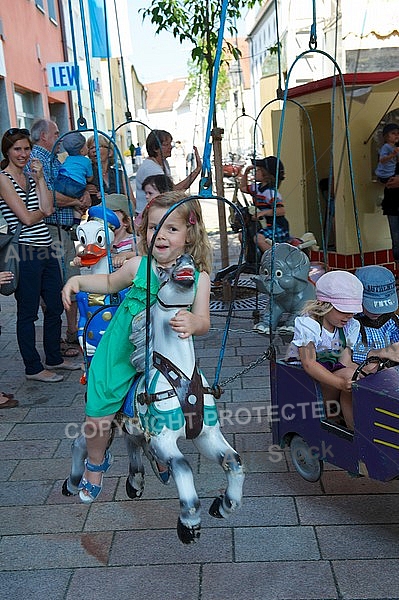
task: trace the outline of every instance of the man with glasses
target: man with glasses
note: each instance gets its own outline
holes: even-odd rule
[[[83,212],[91,205],[90,196],[87,192],[79,199],[66,196],[61,193],[55,192],[56,212],[45,220],[54,243],[62,243],[62,251],[63,257],[61,266],[65,281],[71,277],[80,273],[79,269],[70,265],[76,255],[74,241],[75,232],[73,227],[74,209]],[[60,134],[58,127],[54,121],[42,118],[36,120],[31,126],[31,139],[34,145],[31,154],[31,158],[38,158],[42,163],[44,176],[49,190],[53,194],[55,180],[62,165],[57,156],[60,144],[56,144]],[[66,312],[67,323],[66,342],[64,349],[64,355],[69,357],[78,355],[77,350],[68,346],[68,344],[78,344],[77,337],[77,306],[75,300],[70,310]]]

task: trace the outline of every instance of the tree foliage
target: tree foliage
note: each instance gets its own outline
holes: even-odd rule
[[[222,4],[222,0],[152,0],[151,5],[146,9],[141,9],[144,18],[149,18],[156,28],[156,33],[163,31],[168,31],[181,42],[188,41],[193,45],[191,56],[193,63],[198,65],[199,70],[203,71],[203,65],[205,61],[209,84],[211,84],[214,57],[217,45]],[[249,9],[260,3],[262,0],[229,0],[228,5],[225,29],[229,37],[235,37],[237,33],[235,22],[241,15],[241,10],[245,8]],[[225,42],[229,52],[236,60],[239,56],[239,50],[231,43]]]

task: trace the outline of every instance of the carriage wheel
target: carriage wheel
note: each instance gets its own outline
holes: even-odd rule
[[[297,472],[306,480],[310,482],[315,482],[319,480],[323,469],[323,462],[314,455],[312,450],[302,437],[298,435],[294,435],[290,444],[290,449],[292,461]]]

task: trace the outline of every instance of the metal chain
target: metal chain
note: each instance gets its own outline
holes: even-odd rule
[[[245,367],[239,372],[221,382],[219,385],[220,388],[224,388],[228,384],[232,382],[239,377],[245,374],[262,363],[267,360],[271,360],[275,355],[275,349],[271,345],[261,356],[251,363]]]

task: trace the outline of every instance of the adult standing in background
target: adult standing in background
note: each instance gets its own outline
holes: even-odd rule
[[[11,233],[15,233],[18,225],[22,224],[18,242],[19,262],[19,277],[15,296],[17,304],[17,338],[20,351],[25,367],[26,379],[44,382],[57,382],[62,380],[63,376],[53,371],[57,369],[74,370],[80,368],[79,364],[75,365],[63,359],[60,350],[61,331],[63,306],[61,300],[62,280],[57,255],[60,250],[53,242],[48,228],[43,219],[54,213],[53,201],[48,191],[41,162],[36,158],[30,159],[30,171],[26,174],[24,170],[30,158],[32,146],[28,129],[10,128],[2,137],[1,148],[4,158],[0,164],[0,209]],[[35,322],[38,317],[38,311],[41,297],[46,305],[43,322],[43,344],[45,355],[45,363],[44,367],[36,347]]]
[[[174,143],[174,147],[172,148],[171,159],[173,162],[174,172],[177,180],[181,180],[187,176],[186,169],[186,156],[185,149],[180,140],[178,140]]]
[[[164,130],[152,130],[149,134],[146,140],[146,147],[148,156],[137,170],[136,177],[136,212],[140,213],[146,205],[146,201],[145,194],[142,188],[143,181],[148,177],[154,175],[164,174],[171,178],[170,166],[167,159],[171,156],[172,150],[172,135],[168,132]],[[193,147],[196,160],[196,167],[185,179],[173,185],[175,190],[187,190],[191,185],[199,174],[202,167],[202,162],[196,147]]]
[[[79,274],[79,269],[70,265],[76,255],[74,241],[75,232],[74,226],[74,208],[83,213],[90,205],[90,196],[87,192],[80,198],[72,198],[61,193],[55,192],[56,210],[51,216],[45,219],[53,242],[61,242],[63,253],[61,268],[66,280],[75,275]],[[60,133],[58,127],[55,122],[41,117],[32,124],[31,137],[33,144],[31,159],[36,158],[40,160],[43,166],[43,172],[47,187],[50,191],[51,201],[53,201],[54,182],[62,164],[56,155],[51,153]],[[66,311],[67,324],[66,339],[63,345],[63,355],[68,357],[77,356],[78,350],[70,346],[70,344],[78,344],[77,335],[77,310],[76,301],[72,301],[70,310]],[[58,150],[57,146],[54,151]]]
[[[119,193],[128,196],[127,192],[123,170],[121,167],[116,168],[114,164],[114,154],[112,144],[105,136],[98,134],[98,140],[101,166],[104,195]],[[90,193],[92,205],[94,206],[101,203],[99,168],[97,162],[97,156],[94,136],[90,136],[87,141],[88,151],[88,156],[92,162],[93,168],[93,179],[87,188]],[[135,195],[130,187],[129,192],[130,199],[135,207]]]
[[[391,236],[393,255],[396,267],[396,280],[399,281],[399,163],[397,163],[396,168],[395,175],[388,180],[384,189],[384,197],[382,203],[383,214],[387,216]]]
[[[137,167],[141,165],[143,161],[142,153],[140,144],[137,141],[137,145],[135,149],[135,166]]]

